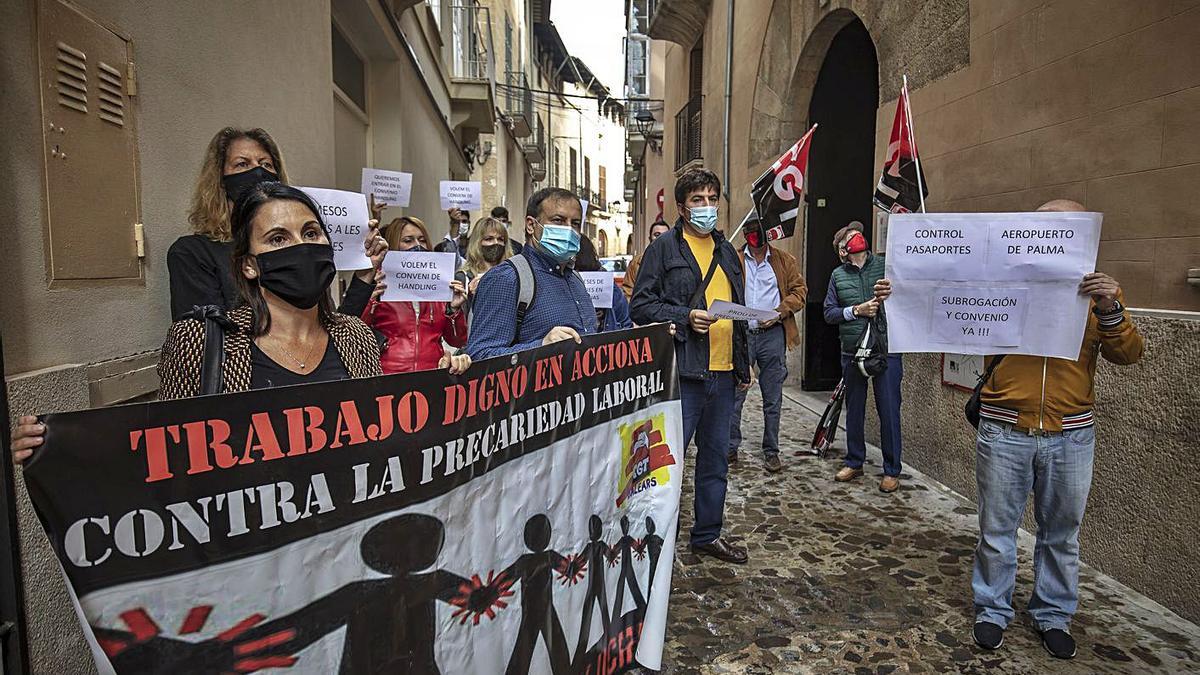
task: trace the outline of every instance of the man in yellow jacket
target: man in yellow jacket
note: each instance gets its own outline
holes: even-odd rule
[[[1015,617],[1012,601],[1017,565],[1016,536],[1029,492],[1033,490],[1037,533],[1034,568],[1034,587],[1028,609],[1047,651],[1057,658],[1073,658],[1077,647],[1068,629],[1078,604],[1079,533],[1092,478],[1095,432],[1093,419],[1094,375],[1099,355],[1118,366],[1136,363],[1142,355],[1144,343],[1123,305],[1119,284],[1106,274],[1095,272],[1084,276],[1079,293],[1092,296],[1092,304],[1078,360],[1015,355],[991,358],[988,365],[1000,359],[981,391],[981,409],[977,440],[976,471],[980,536],[975,556],[972,584],[975,609],[974,639],[982,648],[998,649],[1003,642],[1003,631]],[[1057,199],[1040,207],[1038,211],[1085,211],[1081,204]]]

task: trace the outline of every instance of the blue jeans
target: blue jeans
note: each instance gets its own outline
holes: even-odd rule
[[[786,335],[783,325],[777,325],[761,333],[749,335],[750,365],[759,367],[758,381],[762,395],[762,408],[764,420],[762,449],[766,457],[777,456],[779,452],[779,433],[783,386],[788,373],[785,356],[786,348]],[[742,410],[748,392],[737,389],[735,393],[735,405],[729,445],[729,452],[737,452],[743,439],[741,431]]]
[[[900,354],[890,354],[888,358],[888,367],[884,373],[872,379],[877,412],[880,422],[884,475],[898,477],[901,472],[901,452],[902,448],[900,415],[901,403],[901,382],[903,374],[902,360]],[[866,455],[865,434],[864,429],[868,381],[852,362],[854,356],[842,353],[841,360],[846,388],[845,398],[847,441],[847,453],[844,466],[857,469],[862,468]]]
[[[735,379],[732,372],[712,372],[707,380],[680,379],[680,387],[685,447],[695,437],[697,449],[695,472],[694,524],[691,533],[691,545],[699,545],[710,543],[720,537],[727,484],[728,465],[727,450],[734,399]]]
[[[1015,618],[1012,603],[1017,564],[1016,538],[1029,492],[1033,491],[1037,531],[1034,558],[1034,587],[1028,608],[1038,630],[1067,629],[1078,605],[1079,544],[1078,537],[1092,478],[1095,436],[1093,426],[1040,437],[1027,435],[1006,424],[981,419],[977,439],[976,469],[980,538],[976,550],[972,582],[976,621],[987,621],[1005,627]]]

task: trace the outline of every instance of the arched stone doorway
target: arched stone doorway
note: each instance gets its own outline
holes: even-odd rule
[[[831,245],[834,233],[849,222],[857,220],[863,223],[868,239],[872,241],[872,187],[877,169],[874,165],[875,122],[878,105],[878,63],[874,43],[863,23],[848,12],[837,12],[826,18],[836,26],[812,86],[808,110],[808,124],[818,124],[809,158],[804,263],[809,290],[808,305],[813,311],[806,312],[805,352],[802,388],[810,390],[831,390],[840,378],[840,348],[836,327],[825,323],[821,308],[833,269],[839,264]]]
[[[631,232],[627,238],[625,254],[628,255],[633,255],[634,251],[634,236]]]
[[[605,230],[600,230],[597,245],[599,257],[606,257],[608,254],[608,236]]]
[[[832,386],[829,373],[812,372],[818,361],[836,368],[837,360],[827,358],[832,330],[824,325],[821,307],[832,265],[836,262],[830,242],[832,230],[820,234],[821,222],[850,217],[836,209],[845,200],[826,194],[826,207],[816,207],[817,190],[824,191],[818,176],[839,170],[821,165],[831,152],[870,153],[878,137],[875,127],[879,101],[892,101],[899,93],[902,74],[908,73],[910,88],[916,89],[968,65],[970,14],[967,0],[930,0],[918,3],[865,0],[773,0],[757,66],[746,158],[748,176],[757,177],[816,121],[820,123],[810,158],[810,183],[806,192],[812,197],[794,237],[777,242],[777,246],[792,253],[799,261],[811,293],[801,326],[805,347],[788,352],[789,382],[812,390]],[[852,122],[835,114],[820,120],[821,92],[816,91],[822,70],[847,52],[860,62],[875,64],[846,74],[830,76],[833,88],[821,87],[834,97],[862,95],[860,113],[870,112],[871,122],[860,135],[838,131],[839,122]],[[872,157],[864,170],[862,160],[852,163],[860,169],[832,178],[855,186],[852,200],[861,211],[854,217],[871,226],[870,198],[879,168]],[[940,39],[933,45],[918,45],[907,31],[894,29],[918,23]],[[858,44],[859,49],[834,48],[835,41]],[[825,340],[807,337],[810,332],[825,331]],[[825,265],[810,266],[810,258],[822,257]],[[874,82],[873,97],[867,97],[869,82]],[[890,123],[893,108],[885,112]]]

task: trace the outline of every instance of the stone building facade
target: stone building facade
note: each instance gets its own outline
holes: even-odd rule
[[[820,305],[834,263],[830,234],[852,218],[866,222],[871,243],[882,246],[882,220],[870,204],[903,75],[907,74],[930,211],[1027,211],[1052,198],[1072,198],[1105,215],[1098,267],[1119,279],[1148,345],[1142,364],[1120,369],[1102,365],[1097,375],[1098,448],[1096,477],[1082,543],[1084,560],[1193,620],[1200,619],[1200,597],[1189,589],[1198,573],[1200,470],[1193,459],[1200,441],[1192,427],[1200,406],[1192,384],[1200,374],[1200,286],[1188,283],[1200,270],[1200,207],[1187,183],[1200,167],[1200,5],[1195,1],[1050,0],[926,0],[900,3],[877,0],[660,0],[647,29],[664,74],[652,80],[650,98],[663,100],[661,154],[631,142],[632,183],[644,186],[636,195],[635,240],[642,247],[656,190],[666,188],[665,216],[676,217],[670,186],[682,169],[701,164],[719,173],[729,188],[719,227],[730,233],[750,207],[749,189],[755,178],[814,122],[819,122],[809,163],[808,208],[795,236],[778,244],[799,258],[810,286],[809,306]],[[942,385],[941,355],[906,356],[903,412],[906,461],[973,498],[972,436],[960,413],[966,394]],[[804,344],[789,355],[790,381],[807,389],[830,389],[837,376],[831,335],[817,311],[809,311],[803,322]]]

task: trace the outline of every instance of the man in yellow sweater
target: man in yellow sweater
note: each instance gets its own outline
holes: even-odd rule
[[[975,610],[974,639],[982,648],[997,649],[1002,645],[1004,630],[1015,617],[1012,601],[1017,565],[1016,535],[1030,490],[1034,493],[1035,518],[1038,524],[1034,568],[1034,587],[1028,609],[1046,649],[1057,658],[1073,658],[1077,647],[1068,629],[1078,604],[1079,533],[1092,478],[1095,431],[1093,420],[1094,378],[1098,355],[1117,365],[1135,364],[1143,353],[1143,340],[1122,304],[1119,284],[1106,274],[1096,272],[1084,276],[1079,293],[1092,296],[1092,305],[1078,360],[1016,355],[992,357],[988,365],[996,364],[982,390],[976,461],[980,539],[976,550],[972,582]],[[1077,202],[1054,200],[1040,207],[1038,211],[1085,211]]]
[[[721,183],[715,174],[703,168],[685,171],[675,185],[676,202],[681,216],[673,228],[651,243],[644,254],[631,301],[631,317],[640,325],[664,322],[674,323],[685,445],[695,438],[696,448],[694,524],[691,534],[691,551],[738,564],[748,562],[747,549],[731,543],[721,536],[728,469],[727,449],[736,387],[747,388],[751,382],[746,321],[714,320],[706,309],[717,299],[745,304],[742,265],[735,249],[715,230]]]

